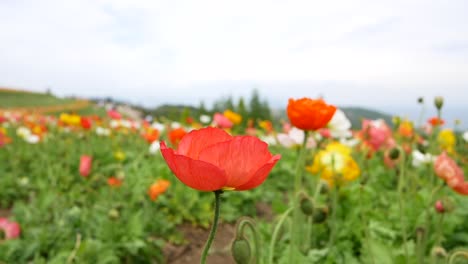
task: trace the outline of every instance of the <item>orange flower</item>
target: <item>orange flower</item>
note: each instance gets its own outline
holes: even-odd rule
[[[434,127],[437,126],[441,126],[445,124],[444,120],[437,117],[433,117],[429,119],[428,122],[430,124]]]
[[[159,134],[160,136],[159,130],[150,128],[144,135],[145,140],[149,143],[151,144],[153,142],[159,139]]]
[[[168,138],[169,136],[169,140],[173,146],[177,146],[179,142],[182,138],[187,132],[182,128],[177,128],[179,129],[175,129],[170,132],[169,133]]]
[[[434,163],[434,170],[437,176],[444,180],[447,184],[451,188],[458,193],[464,195],[468,195],[468,182],[465,181],[464,176],[463,170],[456,164],[456,162],[447,155],[445,151],[442,154],[438,156]]]
[[[122,184],[122,180],[118,178],[114,177],[109,177],[111,178],[108,178],[107,182],[109,186],[114,187],[120,187]]]
[[[302,98],[297,100],[290,99],[287,107],[287,114],[292,124],[298,128],[305,130],[311,130],[315,131],[326,126],[333,116],[336,110],[335,106],[326,104],[322,99],[315,100],[308,98]]]
[[[156,181],[149,187],[148,194],[151,200],[154,201],[156,200],[159,195],[163,194],[167,190],[170,185],[170,181],[164,179],[160,179]]]

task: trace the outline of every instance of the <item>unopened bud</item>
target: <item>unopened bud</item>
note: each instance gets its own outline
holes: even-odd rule
[[[391,149],[389,153],[389,157],[393,160],[397,160],[399,158],[400,154],[400,150],[398,148],[395,148]]]
[[[120,216],[120,214],[118,210],[114,208],[110,210],[109,209],[108,216],[112,219],[118,219]]]
[[[313,215],[314,211],[314,205],[313,200],[306,196],[303,196],[300,201],[300,207],[302,211],[305,215],[309,216]]]
[[[447,257],[447,253],[445,249],[441,247],[434,247],[431,251],[431,255],[436,258],[441,259],[445,259]]]
[[[316,208],[313,213],[313,222],[316,223],[322,223],[327,219],[329,210],[328,211],[328,207],[324,206],[323,206]]]
[[[423,97],[419,97],[417,100],[417,101],[419,104],[423,104],[424,102],[424,98]]]
[[[434,100],[434,103],[437,109],[440,110],[442,109],[444,102],[444,98],[441,96],[436,96]]]
[[[443,204],[442,201],[438,200],[437,200],[434,206],[436,211],[439,213],[445,213],[445,209]]]
[[[245,239],[241,238],[238,238],[233,241],[231,248],[232,254],[236,263],[241,264],[245,263],[249,263],[251,256],[251,251],[249,243]]]

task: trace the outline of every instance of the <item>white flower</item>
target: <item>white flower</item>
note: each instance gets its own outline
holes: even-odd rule
[[[465,131],[462,136],[465,142],[468,142],[468,131]]]
[[[154,155],[155,154],[158,152],[159,152],[160,146],[160,142],[156,140],[157,141],[152,142],[149,148],[149,153]]]
[[[274,136],[270,135],[266,136],[261,136],[260,139],[269,145],[276,145],[277,143],[277,142]]]
[[[172,129],[176,129],[181,128],[181,124],[178,122],[172,122],[170,126],[171,126]]]
[[[337,109],[334,115],[331,120],[328,124],[328,127],[333,138],[346,138],[351,136],[351,130],[350,132],[351,124],[351,123],[342,110],[338,109]]]
[[[340,143],[347,146],[352,148],[353,147],[360,143],[360,140],[356,138],[351,138],[347,139],[345,138],[341,138],[340,141]]]
[[[20,127],[18,127],[16,131],[17,135],[24,139],[32,134],[29,128],[22,126]]]
[[[153,128],[161,132],[163,132],[165,128],[164,124],[157,122],[153,122],[151,126]]]
[[[107,128],[99,127],[97,127],[96,130],[96,134],[100,136],[109,136],[111,132],[111,130]]]
[[[288,133],[288,134],[281,133],[277,134],[277,138],[280,144],[288,148],[295,146],[299,146],[303,143],[305,134],[304,131],[301,130],[295,127],[292,127]],[[313,137],[309,137],[307,141],[306,147],[309,148],[313,148],[317,145]]]
[[[436,158],[429,153],[424,154],[417,150],[414,150],[412,153],[412,165],[415,167],[419,167],[424,164],[428,164],[432,163],[435,159]]]
[[[113,128],[118,128],[120,125],[120,121],[118,120],[114,120],[114,119],[110,121],[110,127]]]
[[[39,142],[40,138],[39,136],[32,134],[29,135],[24,138],[26,142],[30,143],[31,144],[35,144]]]
[[[200,122],[204,124],[207,124],[211,122],[211,117],[207,115],[201,115],[200,118]]]

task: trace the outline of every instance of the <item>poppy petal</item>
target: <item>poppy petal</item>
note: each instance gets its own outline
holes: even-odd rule
[[[204,161],[195,160],[185,156],[176,154],[173,149],[167,148],[165,142],[161,142],[161,152],[168,165],[171,170],[179,180],[191,188],[202,191],[214,191],[220,189],[226,185],[227,179],[225,172],[214,165]]]
[[[277,161],[281,158],[281,155],[274,155],[268,162],[255,172],[255,173],[248,182],[240,186],[236,187],[236,190],[240,191],[245,190],[249,190],[255,188],[264,182],[268,176],[270,172],[275,165]]]
[[[211,127],[207,127],[199,130],[194,130],[184,136],[180,142],[178,147],[177,154],[184,155],[198,160],[199,153],[205,148],[211,145],[229,140],[233,138],[233,137],[223,130]]]
[[[268,149],[268,145],[264,142],[255,137],[249,136],[236,136],[231,140],[215,144],[202,150],[199,155],[199,159],[207,162],[225,170],[227,178],[227,182],[226,186],[235,188],[248,182],[257,170],[270,160],[272,156]]]

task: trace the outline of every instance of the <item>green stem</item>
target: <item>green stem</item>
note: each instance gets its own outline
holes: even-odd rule
[[[240,236],[244,236],[244,228],[247,226],[251,231],[254,238],[254,249],[253,254],[255,257],[255,263],[259,263],[261,258],[260,242],[258,234],[256,230],[254,222],[250,219],[248,218],[244,218],[239,222],[237,235]]]
[[[437,226],[437,231],[434,246],[438,246],[440,243],[440,239],[441,241],[443,227],[444,213],[441,213],[440,215],[439,222]],[[433,256],[432,261],[432,263],[435,263],[436,261],[435,256]]]
[[[336,235],[337,217],[339,189],[339,185],[336,185],[333,191],[332,202],[332,213],[331,218],[329,223],[330,229],[330,235],[328,243],[328,248],[332,247],[334,243]],[[336,182],[335,180],[335,184],[339,184]]]
[[[215,236],[217,229],[220,207],[220,195],[224,192],[221,190],[216,190],[218,191],[214,191],[215,197],[215,209],[213,222],[211,230],[207,241],[203,250],[200,263],[205,264],[206,262],[207,255]]]
[[[289,249],[290,258],[289,259],[291,263],[296,263],[296,256],[294,248],[299,248],[299,228],[301,227],[300,222],[300,208],[298,202],[297,196],[300,191],[302,183],[302,179],[303,169],[305,161],[306,148],[308,135],[308,131],[305,131],[304,139],[297,160],[296,167],[294,184],[293,203],[293,219],[291,225],[290,251]]]
[[[271,264],[273,264],[274,254],[274,250],[277,239],[278,234],[280,229],[287,217],[291,212],[294,208],[295,207],[291,207],[283,213],[279,219],[279,220],[273,232],[272,237],[269,248],[269,259],[268,263]]]
[[[400,151],[401,156],[402,154],[402,159],[400,165],[400,172],[398,186],[399,201],[400,217],[402,236],[403,241],[406,260],[407,264],[409,260],[409,254],[407,245],[406,240],[407,242],[406,225],[404,217],[403,199],[404,201],[403,192],[403,185],[405,182],[405,164],[406,156],[404,152],[405,151]]]

